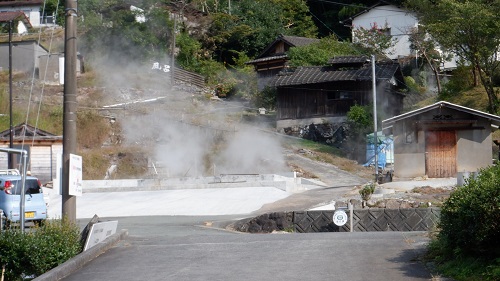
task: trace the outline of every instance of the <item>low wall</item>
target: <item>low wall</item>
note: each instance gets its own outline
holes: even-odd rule
[[[266,214],[253,218],[242,220],[232,224],[230,228],[237,231],[255,233],[267,233],[275,231],[293,231],[299,233],[324,232],[350,232],[350,223],[349,218],[345,225],[339,227],[333,223],[333,218],[334,210],[329,211],[307,211],[279,212]],[[439,220],[440,212],[440,208],[405,208],[397,209],[372,208],[368,209],[353,209],[353,232],[384,231],[428,231],[434,229]],[[349,217],[349,210],[346,211]]]
[[[440,208],[419,208],[397,209],[371,208],[369,209],[357,209],[353,210],[353,232],[380,231],[428,231],[433,229],[439,220]],[[343,227],[336,226],[333,222],[333,215],[334,211],[305,211],[301,212],[294,212],[293,223],[296,232],[350,232],[350,224],[349,220]],[[345,211],[349,216],[349,210]]]
[[[296,177],[295,173],[286,173],[281,175],[275,174],[222,174],[218,176],[193,178],[175,178],[153,179],[136,179],[114,180],[84,180],[82,184],[83,193],[100,192],[137,191],[165,190],[186,189],[226,188],[257,187],[274,187],[289,192],[294,192],[303,191],[305,187],[311,183],[303,184],[301,179]]]

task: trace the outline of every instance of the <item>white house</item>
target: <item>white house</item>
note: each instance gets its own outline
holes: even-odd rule
[[[12,23],[13,32],[14,32],[20,35],[27,33],[28,29],[28,28],[32,27],[30,23],[28,18],[26,16],[22,11],[13,11],[11,12],[0,12],[0,23],[5,23],[7,24]]]
[[[0,12],[12,12],[23,11],[26,16],[33,27],[40,27],[40,10],[45,0],[31,0],[29,1],[0,1]]]
[[[418,27],[418,19],[414,13],[397,6],[381,2],[352,17],[351,22],[352,31],[358,28],[370,29],[375,25],[382,29],[386,27],[387,29],[381,30],[385,33],[391,35],[395,42],[394,47],[386,51],[387,58],[396,59],[402,58],[410,56],[417,57],[418,53],[410,49],[409,34],[411,30]],[[453,58],[451,61],[443,63],[442,69],[452,69],[456,67],[456,62]],[[356,43],[355,33],[353,32],[352,35],[353,36],[352,41]]]
[[[401,57],[406,57],[410,55],[415,55],[410,48],[409,35],[409,31],[418,26],[418,21],[415,15],[405,10],[393,5],[382,5],[378,4],[366,10],[352,18],[352,30],[359,28],[371,29],[375,25],[380,28],[388,27],[383,31],[387,34],[391,35],[395,43],[394,47],[386,51],[386,54],[389,58],[394,59]],[[353,31],[353,41],[356,41],[355,35]]]

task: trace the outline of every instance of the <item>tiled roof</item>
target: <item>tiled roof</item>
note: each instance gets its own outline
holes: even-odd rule
[[[328,60],[328,64],[348,64],[355,63],[353,64],[365,63],[370,60],[368,56],[338,56]]]
[[[268,45],[260,55],[255,59],[251,61],[246,62],[246,64],[252,64],[258,62],[270,60],[275,59],[287,58],[287,54],[279,54],[277,58],[277,53],[270,56],[266,56],[269,50],[279,42],[282,41],[289,45],[293,47],[305,46],[319,41],[319,39],[313,38],[280,35],[272,43]]]
[[[288,57],[287,56],[286,54],[280,54],[282,55],[278,55],[266,57],[260,58],[246,62],[246,64],[250,64],[262,62],[274,60],[280,59],[284,59]]]
[[[287,73],[283,72],[278,75],[271,80],[270,86],[278,87],[282,86],[303,85],[328,82],[341,81],[368,81],[372,79],[372,69],[370,64],[357,69],[339,70],[330,66],[322,67],[298,67],[295,71]],[[392,63],[390,64],[377,64],[375,69],[377,79],[383,79],[387,80],[392,78],[400,66],[396,63]]]
[[[16,20],[19,20],[23,22],[26,26],[31,27],[31,24],[29,20],[24,13],[25,12],[19,11],[12,11],[8,12],[0,12],[0,22],[8,22]]]
[[[48,132],[24,123],[22,123],[12,128],[13,129],[14,137],[23,137],[21,136],[30,137],[57,137],[57,136],[53,134]],[[3,138],[10,137],[10,129],[8,129],[1,132],[0,133],[0,138]]]
[[[440,101],[436,103],[416,110],[414,110],[382,121],[383,127],[386,128],[391,127],[395,122],[424,113],[426,112],[444,107],[467,113],[472,115],[481,117],[490,120],[492,124],[497,125],[495,126],[500,126],[500,116],[495,115],[487,113],[481,111],[455,104],[444,101]]]
[[[306,46],[320,41],[319,39],[313,38],[302,37],[294,36],[283,36],[279,38],[278,37],[278,41],[280,38],[284,41],[286,41],[290,45],[295,47]]]
[[[41,6],[44,2],[44,0],[32,0],[28,1],[0,1],[0,7],[7,7],[32,6]]]

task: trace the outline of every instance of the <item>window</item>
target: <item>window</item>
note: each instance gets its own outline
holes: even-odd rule
[[[403,133],[405,138],[404,143],[409,144],[413,143],[413,137],[414,133],[410,125],[409,125],[405,122],[403,122]]]

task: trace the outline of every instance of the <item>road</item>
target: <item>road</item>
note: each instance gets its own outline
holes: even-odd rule
[[[114,247],[63,280],[101,280],[256,280],[383,280],[431,280],[431,276],[422,263],[416,261],[427,241],[425,233],[421,232],[321,233],[297,234],[240,234],[208,226],[218,226],[238,216],[193,217],[189,216],[160,216],[146,217],[108,218],[119,221],[119,228],[129,229],[129,236]]]
[[[251,188],[167,191],[150,192],[143,194],[138,191],[89,194],[78,199],[78,220],[85,225],[93,214],[98,214],[102,220],[118,220],[118,229],[127,229],[129,235],[110,249],[62,280],[262,280],[349,280],[353,281],[372,280],[441,280],[432,276],[422,263],[418,261],[428,241],[426,232],[368,232],[346,233],[315,233],[245,234],[226,231],[224,226],[235,220],[267,212],[291,210],[303,210],[335,200],[354,190],[354,186],[363,183],[362,179],[343,172],[327,164],[322,164],[321,168],[314,167],[321,180],[326,183],[326,187],[310,190],[296,194],[287,194],[272,188]],[[51,201],[51,209],[60,211],[60,201]],[[309,162],[303,157],[297,157],[293,161]],[[141,209],[148,212],[136,212]],[[309,167],[302,162],[302,167]]]

